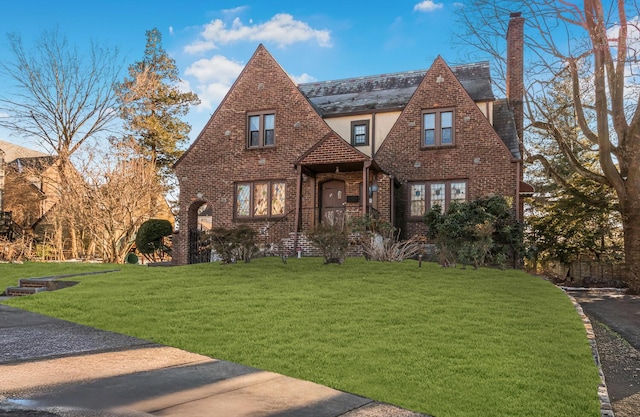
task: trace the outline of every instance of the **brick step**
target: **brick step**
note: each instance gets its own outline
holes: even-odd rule
[[[30,295],[47,290],[46,288],[30,287],[12,287],[6,287],[5,294],[10,297],[15,296],[23,296]]]
[[[0,296],[4,295],[9,297],[16,296],[22,296],[34,294],[43,291],[53,291],[69,287],[78,284],[78,281],[72,281],[62,280],[63,278],[67,278],[75,276],[81,276],[107,273],[120,271],[118,270],[106,270],[103,271],[80,273],[34,278],[25,278],[19,280],[19,286],[7,287],[4,293],[0,293]]]
[[[25,279],[20,279],[19,282],[19,286],[23,288],[46,288],[50,285],[47,283],[51,282],[51,281],[39,279],[32,279],[29,278]]]

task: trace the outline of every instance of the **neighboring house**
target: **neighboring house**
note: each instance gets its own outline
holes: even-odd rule
[[[33,228],[58,201],[58,180],[59,176],[56,162],[57,158],[40,152],[0,140],[0,148],[4,153],[4,184],[2,192],[2,199],[3,211],[10,213],[12,221],[22,232],[31,232]]]
[[[195,261],[194,251],[198,249],[198,223],[205,205],[212,227],[246,224],[259,231],[262,242],[284,245],[287,251],[309,248],[304,233],[322,222],[367,214],[393,224],[401,230],[404,237],[427,233],[423,215],[436,204],[446,209],[451,201],[466,201],[494,194],[503,195],[511,202],[517,219],[522,217],[521,194],[531,190],[522,181],[523,18],[513,13],[507,36],[509,64],[506,99],[496,99],[492,91],[489,64],[484,62],[450,68],[439,56],[427,70],[296,85],[263,46],[259,46],[201,133],[175,166],[180,186],[181,228],[174,237],[174,262],[183,264]]]

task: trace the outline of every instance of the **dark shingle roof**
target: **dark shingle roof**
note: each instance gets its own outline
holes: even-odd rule
[[[404,108],[427,72],[427,70],[418,70],[396,73],[329,81],[301,84],[298,87],[322,116],[362,112],[369,112],[374,109],[381,110],[391,110]],[[474,101],[494,100],[491,84],[489,62],[482,62],[450,68]]]
[[[493,125],[496,132],[508,148],[515,159],[521,159],[519,144],[513,111],[509,107],[506,99],[495,100],[493,107]]]
[[[29,157],[25,157],[17,158],[6,165],[14,168],[18,172],[23,173],[26,169],[31,173],[36,173],[38,174],[43,172],[52,165],[54,164],[57,158],[56,156],[48,156]]]

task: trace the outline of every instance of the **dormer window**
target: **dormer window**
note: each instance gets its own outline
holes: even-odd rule
[[[248,148],[270,147],[275,145],[275,114],[272,112],[264,112],[260,113],[248,114]]]
[[[365,146],[369,144],[369,120],[361,120],[357,121],[351,121],[351,144],[354,146]]]
[[[454,144],[454,113],[453,109],[446,109],[442,110],[423,112],[422,124],[423,128],[422,141],[422,147],[424,148],[444,146],[450,146]]]

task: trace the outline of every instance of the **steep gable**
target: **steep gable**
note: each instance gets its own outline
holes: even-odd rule
[[[247,169],[245,165],[248,159],[252,162],[265,161],[258,168],[261,173],[255,175],[281,175],[280,167],[287,164],[292,165],[300,155],[331,131],[290,78],[263,45],[259,46],[221,103],[194,142],[174,167],[180,173],[186,165],[192,173],[194,166],[210,165],[218,163],[227,165],[226,173],[239,177],[246,176]],[[268,149],[247,149],[247,115],[252,112],[268,111],[275,113],[275,146]]]
[[[454,74],[441,57],[438,57],[426,74],[392,129],[376,154],[375,159],[385,171],[395,173],[402,180],[456,177],[466,175],[477,167],[479,157],[481,163],[492,164],[499,160],[508,164],[511,160],[512,156],[487,119],[482,113]],[[455,144],[451,146],[432,147],[428,148],[422,146],[422,117],[424,110],[454,109],[454,130]]]
[[[316,171],[332,171],[336,166],[341,165],[347,167],[356,164],[360,164],[370,159],[368,156],[353,147],[346,142],[338,135],[333,131],[324,138],[305,153],[297,162],[297,164],[308,166],[314,166]],[[326,169],[322,169],[323,165]]]

